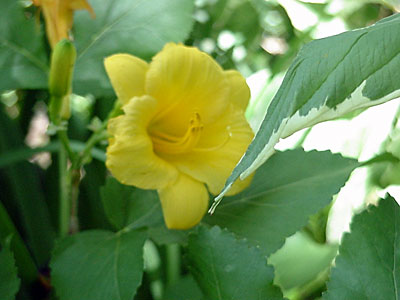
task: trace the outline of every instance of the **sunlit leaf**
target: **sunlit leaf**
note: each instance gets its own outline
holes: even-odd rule
[[[338,245],[334,244],[321,244],[314,241],[305,233],[298,232],[296,234],[288,238],[285,243],[284,246],[275,253],[271,255],[268,261],[275,269],[275,283],[282,288],[287,290],[304,285],[314,280],[320,273],[325,271],[330,268],[332,261],[336,255],[337,251]]]
[[[357,109],[380,104],[400,96],[400,55],[399,51],[400,37],[398,33],[400,29],[400,15],[393,15],[369,27],[314,41],[304,46],[288,71],[280,88],[271,103],[258,133],[244,156],[227,181],[226,187],[219,197],[223,195],[237,178],[244,178],[254,171],[274,153],[274,147],[280,138],[286,137],[299,130],[327,120],[338,118]]]
[[[334,268],[332,271],[330,280],[328,283],[328,290],[323,299],[341,300],[354,299],[372,299],[376,300],[399,299],[400,295],[400,207],[393,198],[389,197],[380,201],[378,207],[371,206],[365,211],[354,217],[351,227],[350,233],[345,235],[339,250],[339,255],[336,259]]]
[[[273,268],[267,265],[265,258],[257,248],[249,246],[245,240],[237,240],[232,233],[217,227],[209,229],[205,227],[200,227],[197,233],[189,236],[188,257],[190,270],[204,293],[209,299],[222,300],[247,299],[257,300],[274,299],[283,299],[280,290],[272,284],[274,274]]]

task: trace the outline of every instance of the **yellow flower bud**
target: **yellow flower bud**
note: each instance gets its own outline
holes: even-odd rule
[[[49,42],[52,48],[61,40],[69,37],[69,31],[72,27],[73,23],[73,16],[74,10],[78,10],[83,9],[88,10],[93,18],[95,17],[94,11],[90,5],[86,0],[32,0],[34,5],[39,6],[43,13],[46,25],[46,31]]]

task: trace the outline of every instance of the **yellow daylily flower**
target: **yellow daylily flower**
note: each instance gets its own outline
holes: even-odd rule
[[[72,28],[73,20],[73,14],[74,10],[87,9],[91,14],[94,18],[94,13],[92,8],[89,3],[85,0],[32,0],[34,5],[41,7],[45,19],[47,36],[49,41],[52,48],[56,45],[58,41],[69,38],[68,31]]]
[[[115,91],[122,104],[124,114],[110,120],[108,126],[110,136],[106,164],[111,173],[122,183],[145,189],[157,189],[161,202],[165,221],[168,228],[175,229],[187,229],[199,223],[207,210],[209,202],[209,193],[218,194],[222,189],[227,178],[247,148],[253,137],[253,133],[244,116],[244,111],[249,101],[250,93],[244,78],[236,71],[224,71],[211,57],[195,48],[169,42],[149,63],[128,54],[116,54],[105,59],[105,67]],[[230,192],[235,195],[249,185],[250,180],[236,182]]]

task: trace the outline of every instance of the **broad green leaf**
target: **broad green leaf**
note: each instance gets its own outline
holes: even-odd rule
[[[1,68],[0,79],[0,91],[23,88],[43,88],[47,87],[48,60],[44,45],[44,38],[43,34],[35,23],[35,19],[33,15],[24,14],[23,8],[20,1],[12,0],[0,0],[0,64]]]
[[[192,0],[94,0],[90,2],[96,14],[96,19],[91,19],[87,11],[76,11],[73,31],[78,53],[74,78],[74,91],[80,94],[91,93],[95,95],[112,95],[111,87],[103,66],[104,57],[117,53],[129,53],[145,59],[149,59],[162,48],[165,43],[173,41],[178,42],[183,41],[190,32],[193,21],[192,14],[194,5]]]
[[[230,300],[243,299],[262,300],[283,299],[282,295],[279,289],[272,284],[274,273],[273,268],[268,266],[265,258],[259,249],[249,246],[245,240],[237,240],[233,234],[226,230],[222,230],[218,227],[208,228],[201,226],[196,234],[189,235],[188,254],[187,253],[190,270],[203,292],[209,299],[218,300]]]
[[[108,300],[132,300],[141,281],[143,269],[143,247],[146,236],[143,232],[134,231],[114,233],[106,231],[95,230],[80,233],[66,238],[57,245],[50,264],[52,277],[52,283],[60,300],[80,300],[85,299]]]
[[[260,168],[257,171],[249,188],[237,195],[225,198],[213,215],[207,217],[205,221],[211,224],[215,224],[227,228],[241,237],[247,238],[253,245],[261,247],[262,252],[266,255],[273,253],[282,246],[286,238],[290,236],[307,224],[308,218],[326,206],[345,183],[351,173],[360,163],[352,159],[344,158],[338,154],[332,154],[328,151],[322,152],[313,151],[308,152],[298,149],[284,152],[278,152]]]
[[[106,182],[106,185],[101,188],[101,195],[106,214],[110,222],[114,225],[117,230],[129,225],[131,229],[145,226],[162,224],[163,221],[160,202],[156,191],[152,190],[143,190],[133,187],[124,185],[118,182],[115,178],[109,177]]]
[[[378,207],[371,206],[365,211],[354,217],[351,227],[350,233],[345,234],[339,249],[339,255],[336,259],[335,266],[332,271],[330,280],[327,285],[328,289],[323,299],[332,299],[337,300],[346,299],[360,299],[389,300],[400,299],[400,207],[393,198],[389,197],[380,201]]]
[[[261,126],[249,148],[227,181],[226,186],[222,193],[218,196],[218,201],[223,196],[237,178],[245,178],[266,161],[274,152],[274,147],[280,138],[286,137],[299,130],[324,121],[337,118],[355,110],[380,104],[400,96],[400,54],[399,50],[400,40],[400,13],[382,20],[374,25],[363,29],[348,32],[327,38],[313,41],[302,48],[298,56],[289,69],[280,88],[271,103]]]
[[[15,296],[18,291],[20,284],[20,280],[17,275],[17,269],[15,265],[15,262],[13,254],[9,248],[6,241],[6,244],[0,251],[0,279],[1,277],[0,284],[0,299],[5,300],[10,300],[15,299]]]

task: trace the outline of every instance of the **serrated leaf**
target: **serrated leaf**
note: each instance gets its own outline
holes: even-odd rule
[[[290,236],[307,224],[308,218],[326,206],[345,183],[351,173],[359,164],[356,160],[345,158],[338,154],[332,154],[328,151],[322,152],[313,151],[308,152],[299,149],[283,152],[278,152],[260,168],[257,171],[249,188],[237,195],[225,199],[218,207],[213,215],[207,217],[205,221],[211,224],[215,224],[226,228],[240,236],[248,239],[253,245],[260,246],[264,254],[268,255],[274,252],[282,246],[286,238]]]
[[[17,275],[17,268],[16,268],[14,256],[10,249],[8,245],[5,245],[0,251],[0,279],[1,277],[0,284],[0,299],[5,300],[10,300],[15,299],[15,296],[18,291],[20,284],[20,280]]]
[[[249,148],[227,181],[225,188],[218,198],[223,196],[237,178],[245,178],[256,169],[274,153],[274,147],[280,138],[286,137],[299,130],[327,120],[335,119],[355,110],[380,104],[400,96],[400,54],[399,50],[400,38],[400,13],[382,20],[373,26],[314,41],[304,46],[288,71],[280,88],[271,103],[261,126]]]
[[[355,217],[351,225],[350,233],[345,234],[339,249],[339,255],[336,259],[335,266],[331,273],[331,277],[328,283],[328,289],[323,299],[332,299],[336,300],[345,299],[362,299],[387,300],[400,298],[400,207],[393,198],[389,197],[380,201],[378,207],[371,206],[365,211]]]
[[[158,225],[163,224],[163,221],[160,202],[156,191],[152,190],[143,190],[119,183],[116,179],[109,177],[106,182],[106,185],[101,188],[101,196],[105,211],[109,220],[116,229],[121,229],[126,226],[128,226],[132,229],[152,225]]]
[[[0,63],[2,72],[0,74],[0,90],[6,90],[24,88],[43,88],[47,87],[48,60],[44,46],[44,36],[39,30],[35,23],[34,16],[27,17],[24,12],[20,1],[10,0],[2,0],[0,3]]]
[[[74,78],[74,91],[80,94],[92,93],[97,96],[105,94],[113,95],[109,81],[104,70],[103,61],[105,57],[117,53],[129,53],[145,59],[149,59],[160,50],[166,42],[176,42],[183,41],[190,32],[193,21],[192,14],[194,7],[193,0],[107,0],[90,0],[97,17],[93,20],[86,11],[76,11],[73,31],[78,53]]]
[[[257,248],[250,247],[245,240],[237,240],[234,235],[226,230],[222,231],[219,227],[214,227],[210,229],[203,226],[198,229],[197,234],[194,234],[189,237],[188,252],[188,259],[191,272],[201,288],[203,292],[209,299],[222,300],[250,299],[254,300],[277,299],[283,299],[282,295],[279,289],[272,284],[273,278],[273,268],[267,265],[265,258]]]
[[[134,231],[114,233],[106,231],[94,230],[80,233],[63,239],[56,247],[50,264],[52,279],[52,284],[61,300],[80,300],[85,299],[108,300],[132,300],[141,281],[143,269],[143,247],[146,236],[143,232]]]

